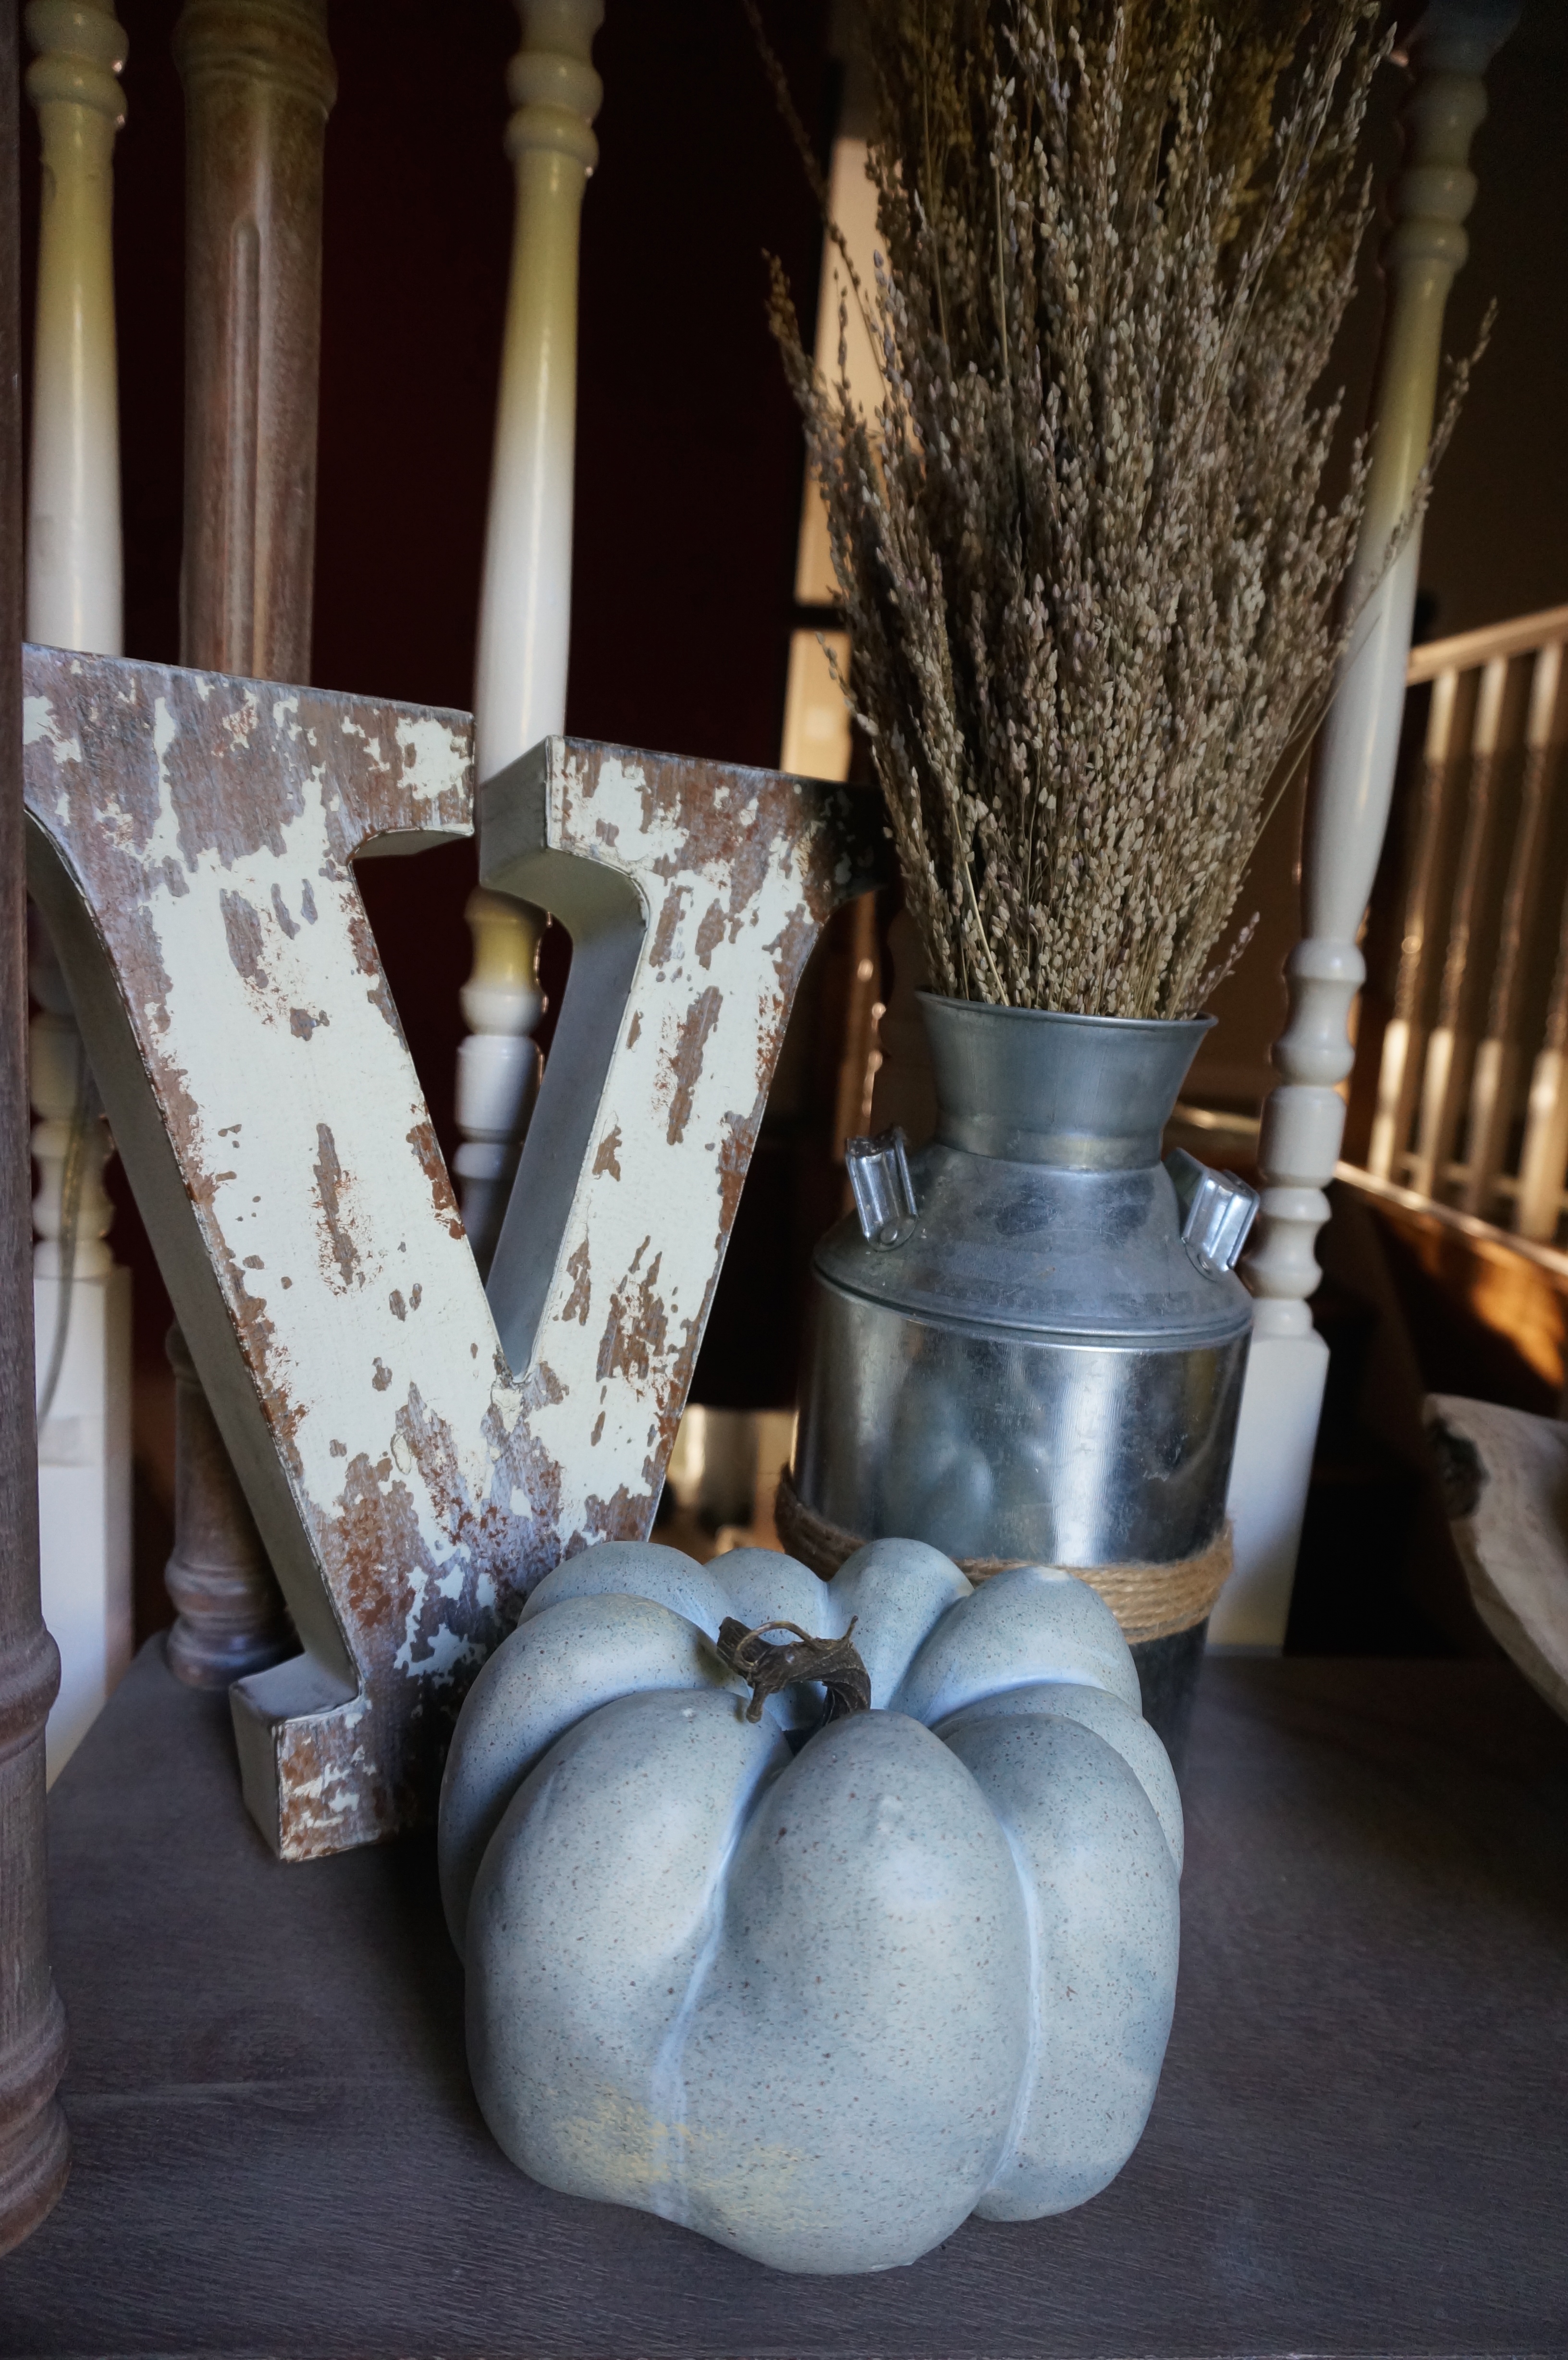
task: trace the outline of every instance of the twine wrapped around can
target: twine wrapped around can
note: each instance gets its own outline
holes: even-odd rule
[[[1232,1535],[1228,1521],[1207,1548],[1193,1557],[1170,1563],[1130,1563],[1109,1566],[1062,1568],[1092,1586],[1113,1610],[1129,1646],[1171,1636],[1200,1625],[1208,1616],[1232,1568]],[[788,1466],[781,1470],[775,1502],[776,1527],[786,1551],[826,1580],[866,1542],[831,1524],[800,1499]],[[967,1579],[975,1584],[1030,1559],[980,1558],[956,1561]]]

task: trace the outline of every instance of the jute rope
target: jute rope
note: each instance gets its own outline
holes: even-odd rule
[[[1066,1568],[1094,1589],[1111,1607],[1129,1644],[1162,1638],[1190,1629],[1207,1618],[1233,1567],[1231,1533],[1228,1522],[1210,1547],[1191,1558],[1166,1564],[1127,1563],[1102,1568]],[[786,1551],[827,1580],[865,1541],[826,1521],[799,1498],[789,1468],[782,1469],[774,1504],[777,1528]],[[956,1561],[968,1579],[976,1583],[1033,1559],[980,1558]]]

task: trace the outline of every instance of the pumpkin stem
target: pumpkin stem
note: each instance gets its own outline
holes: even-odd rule
[[[716,1644],[720,1659],[751,1686],[753,1694],[745,1717],[753,1723],[760,1720],[765,1698],[803,1680],[821,1682],[828,1691],[822,1723],[870,1708],[870,1677],[859,1654],[851,1642],[857,1617],[842,1638],[815,1638],[791,1622],[779,1620],[746,1630],[736,1617],[724,1620]],[[795,1633],[794,1644],[771,1642],[761,1634],[779,1629]]]

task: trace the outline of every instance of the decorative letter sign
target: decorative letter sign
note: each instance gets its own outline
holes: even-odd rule
[[[282,1856],[299,1860],[382,1838],[430,1815],[447,1731],[470,1678],[513,1621],[523,1594],[565,1554],[648,1531],[797,981],[833,904],[875,881],[881,833],[851,792],[765,773],[551,738],[485,787],[481,849],[485,881],[550,904],[573,934],[572,978],[485,1299],[354,882],[353,859],[470,833],[474,801],[468,716],[33,648],[26,652],[27,789],[36,876],[119,1147],[198,1369],[289,1601],[304,1652],[232,1690],[248,1804]]]

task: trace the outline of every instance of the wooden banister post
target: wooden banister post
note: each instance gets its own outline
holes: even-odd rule
[[[310,670],[314,553],[324,128],[336,92],[323,0],[185,0],[173,44],[186,97],[186,405],[181,654],[186,664],[253,677],[306,682]],[[167,1579],[180,1613],[168,1644],[170,1667],[192,1685],[222,1687],[289,1652],[281,1594],[179,1329],[168,1346],[176,1378],[176,1533]]]
[[[61,1687],[48,1741],[51,1776],[68,1757],[125,1667],[131,1648],[130,1279],[104,1242],[113,1214],[100,1177],[110,1147],[60,970],[40,928],[30,978],[42,1011],[30,1028],[38,1174],[34,1309],[38,1369],[40,1560],[45,1612],[61,1651]],[[36,54],[26,80],[41,133],[42,176],[27,554],[27,636],[36,641],[88,652],[119,654],[123,637],[123,576],[112,226],[114,144],[125,113],[119,79],[128,45],[111,7],[86,0],[30,0],[24,21]],[[61,1184],[82,1167],[81,1193]]]
[[[1386,556],[1424,464],[1433,423],[1446,295],[1468,249],[1463,228],[1477,190],[1466,158],[1486,106],[1482,75],[1519,15],[1519,0],[1432,0],[1413,38],[1414,84],[1405,112],[1408,153],[1390,201],[1395,224],[1383,253],[1390,296],[1378,371],[1367,503],[1346,599],[1360,617],[1316,750],[1305,823],[1301,877],[1303,937],[1286,964],[1290,1014],[1272,1055],[1281,1079],[1266,1104],[1258,1153],[1264,1190],[1257,1241],[1243,1267],[1258,1303],[1230,1498],[1237,1568],[1211,1620],[1210,1638],[1225,1644],[1278,1645],[1283,1642],[1328,1356],[1307,1306],[1321,1275],[1314,1251],[1343,1133],[1345,1108],[1339,1088],[1354,1063],[1347,1019],[1366,973],[1357,941],[1387,826],[1398,748],[1419,564],[1419,535],[1412,534],[1392,566]]]
[[[66,2059],[65,2024],[48,1962],[45,1833],[45,1723],[59,1679],[59,1655],[41,1619],[38,1578],[27,1025],[26,940],[21,757],[22,511],[19,386],[16,24],[14,7],[0,15],[0,2254],[25,2239],[57,2201],[70,2167],[67,2126],[55,2092]]]
[[[592,40],[604,18],[603,0],[517,0],[524,38],[506,76],[514,111],[506,139],[515,167],[517,201],[480,610],[474,713],[476,777],[482,782],[545,738],[564,730],[571,602],[580,217],[583,191],[598,157],[593,127],[603,89],[591,60]],[[464,1009],[474,1028],[459,1056],[458,1120],[465,1138],[455,1160],[466,1229],[482,1270],[487,1269],[506,1208],[537,1083],[539,1055],[529,1037],[541,1008],[534,980],[541,912],[488,891],[470,902],[477,958]]]

